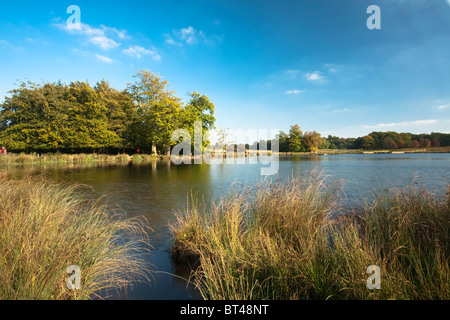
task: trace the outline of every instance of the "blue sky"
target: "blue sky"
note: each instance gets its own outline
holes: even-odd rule
[[[195,90],[210,97],[216,106],[217,127],[236,129],[276,129],[288,131],[291,124],[299,124],[303,131],[315,130],[325,136],[358,137],[374,131],[394,131],[419,133],[450,132],[450,0],[320,0],[251,1],[247,0],[119,1],[0,1],[0,102],[18,80],[47,81],[87,81],[93,85],[103,78],[119,89],[124,89],[139,69],[148,69],[164,77],[178,96],[186,100],[186,94]],[[67,7],[77,4],[81,11],[81,30],[67,29]],[[368,30],[366,22],[371,15],[365,11],[372,4],[379,6],[381,11],[381,30]]]

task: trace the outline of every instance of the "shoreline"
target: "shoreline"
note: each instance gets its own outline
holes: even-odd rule
[[[88,163],[92,162],[116,164],[143,163],[151,161],[159,161],[170,160],[172,156],[164,155],[136,154],[132,155],[124,154],[111,155],[107,154],[54,154],[18,153],[9,153],[6,155],[0,155],[0,166],[26,165],[49,164],[76,163]],[[408,154],[441,153],[450,153],[450,147],[430,147],[432,148],[409,149],[377,150],[354,150],[332,149],[326,149],[315,152],[283,152],[273,153],[270,151],[250,151],[246,150],[245,155],[242,153],[234,152],[232,157],[267,156],[275,155],[282,156],[323,156],[332,155],[355,154]],[[192,160],[198,158],[198,156],[188,156]],[[227,158],[227,152],[222,153],[223,158]],[[186,156],[179,156],[180,160]]]

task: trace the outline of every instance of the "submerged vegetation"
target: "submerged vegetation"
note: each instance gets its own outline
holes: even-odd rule
[[[100,291],[124,288],[131,285],[133,281],[146,279],[148,265],[135,253],[141,250],[148,250],[147,230],[142,220],[124,218],[122,214],[109,212],[106,207],[98,202],[92,203],[84,200],[77,186],[70,187],[37,180],[25,179],[18,181],[2,181],[0,188],[0,228],[1,232],[0,243],[0,299],[14,300],[83,299],[97,298]],[[80,267],[81,287],[76,290],[69,290],[66,283],[69,276],[67,268],[73,265]]]
[[[450,235],[450,200],[432,195],[421,189],[408,188],[400,191],[387,191],[377,194],[358,209],[344,209],[338,202],[339,188],[326,184],[324,178],[314,175],[304,178],[294,178],[286,182],[263,182],[254,189],[234,188],[228,196],[211,203],[199,201],[194,198],[186,210],[177,214],[177,221],[171,226],[174,237],[171,256],[179,263],[189,263],[192,268],[191,280],[205,299],[450,299],[450,271],[449,267]],[[367,288],[368,266],[377,265],[381,273],[381,288],[372,290]]]

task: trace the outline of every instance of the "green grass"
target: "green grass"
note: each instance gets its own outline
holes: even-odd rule
[[[128,164],[131,159],[135,162],[143,162],[152,161],[162,158],[159,156],[142,154],[130,156],[126,154],[109,155],[105,154],[63,154],[59,153],[51,154],[43,154],[39,155],[34,153],[32,154],[21,153],[19,154],[9,153],[5,156],[0,155],[0,165],[11,165],[34,164],[61,163],[74,164],[96,162],[115,164]]]
[[[37,180],[26,179],[18,181],[2,181],[0,191],[0,300],[14,300],[87,299],[96,298],[100,290],[125,288],[137,280],[146,280],[148,265],[130,253],[135,250],[148,248],[148,241],[145,237],[147,231],[143,220],[125,219],[122,214],[108,211],[105,205],[85,201],[78,187],[53,184]],[[81,271],[81,288],[77,290],[68,290],[66,283],[70,275],[65,272],[70,265],[78,265]]]
[[[198,288],[205,299],[403,299],[450,299],[449,256],[450,214],[448,200],[437,198],[422,190],[407,188],[401,191],[378,194],[360,208],[347,212],[339,204],[339,188],[327,184],[323,178],[314,175],[304,178],[294,178],[286,182],[262,183],[253,190],[246,188],[234,188],[227,197],[210,203],[193,199],[187,209],[177,213],[177,221],[171,226],[174,237],[172,255],[178,263],[189,263],[192,267],[191,282]],[[366,285],[369,275],[365,272],[370,265],[378,265],[381,271],[381,289],[369,290]]]

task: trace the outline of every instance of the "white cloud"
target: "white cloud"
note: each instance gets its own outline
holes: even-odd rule
[[[319,71],[313,71],[315,72],[310,72],[305,74],[305,78],[310,81],[314,81],[321,82],[325,80],[325,79],[321,74]]]
[[[450,0],[447,0],[448,5],[450,6]]]
[[[189,27],[173,30],[171,34],[164,34],[165,39],[166,38],[165,42],[172,45],[179,46],[189,45],[193,45],[201,43],[210,44],[220,43],[223,39],[223,36],[217,35],[212,35],[208,37],[206,35],[203,31],[197,30],[191,26],[187,26]]]
[[[121,44],[105,36],[96,36],[95,37],[91,37],[88,41],[93,44],[99,47],[104,50],[108,50],[116,48]]]
[[[436,110],[443,110],[450,109],[450,104],[446,104],[444,105],[440,105],[435,107]],[[449,1],[450,1],[450,0],[447,0]]]
[[[96,54],[95,53],[95,58],[96,56],[97,60],[107,63],[112,63],[114,60],[108,57],[102,55]]]
[[[345,108],[341,109],[337,109],[333,110],[333,113],[338,113],[345,112],[349,110],[348,108]]]
[[[54,25],[70,34],[76,34],[85,37],[88,42],[104,50],[108,50],[116,48],[122,44],[112,39],[113,35],[121,39],[127,38],[125,29],[120,31],[114,28],[103,26],[99,28],[94,28],[89,25],[81,23],[79,24],[79,28],[68,27],[66,23],[60,23]]]
[[[161,56],[156,52],[155,48],[152,48],[152,50],[146,49],[142,47],[138,46],[133,46],[131,47],[123,50],[124,53],[132,57],[140,58],[144,55],[148,55],[152,57],[155,61],[157,61],[161,60]]]
[[[438,120],[432,119],[428,120],[425,120],[407,121],[395,123],[382,123],[375,125],[365,125],[364,128],[369,129],[385,128],[396,127],[412,126],[429,125],[435,124],[439,121]]]
[[[286,94],[291,95],[296,95],[302,93],[306,91],[305,89],[301,90],[289,90],[285,92]]]

